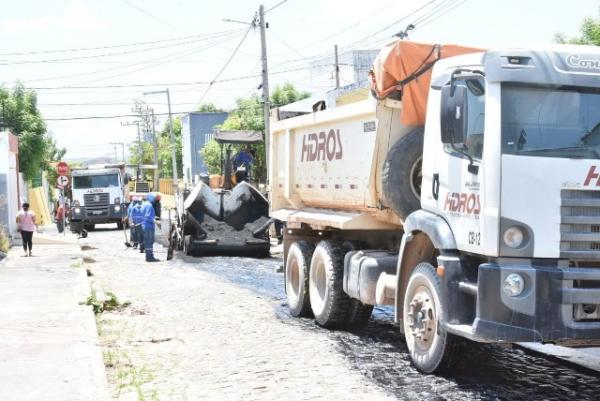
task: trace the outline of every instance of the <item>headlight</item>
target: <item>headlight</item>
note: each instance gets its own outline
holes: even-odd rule
[[[524,288],[524,280],[522,276],[516,273],[510,273],[505,279],[503,283],[503,287],[502,288],[504,293],[509,296],[514,297],[519,296],[523,292]]]
[[[121,203],[120,200],[119,196],[118,198],[117,196],[114,200],[114,204],[117,205]]]
[[[503,236],[503,240],[505,244],[509,247],[514,249],[518,248],[523,244],[524,236],[523,231],[519,228],[515,226],[509,228],[504,232]]]
[[[114,208],[115,211],[118,212],[121,210],[121,207],[118,205],[117,204]]]
[[[79,214],[81,213],[81,209],[79,208],[75,208],[74,210],[75,214]]]

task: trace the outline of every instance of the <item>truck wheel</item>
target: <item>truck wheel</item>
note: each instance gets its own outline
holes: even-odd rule
[[[382,171],[382,184],[384,196],[388,204],[400,217],[403,221],[411,213],[420,208],[420,203],[422,172],[423,132],[423,128],[417,128],[404,136],[391,147],[386,158]]]
[[[123,222],[121,221],[122,222],[117,222],[117,229],[119,230],[123,230],[124,226]]]
[[[441,287],[440,280],[433,266],[428,263],[419,263],[412,273],[407,286],[403,306],[403,325],[407,346],[413,363],[418,370],[427,373],[431,373],[449,368],[456,360],[459,351],[460,339],[446,332],[442,324],[445,311],[441,299]]]
[[[184,237],[183,246],[183,250],[185,254],[186,255],[190,256],[192,253],[192,237],[191,235],[187,235]]]
[[[314,245],[306,241],[301,240],[291,244],[288,250],[285,271],[285,287],[288,305],[291,315],[295,317],[308,317],[312,316],[309,296],[309,274],[311,259],[314,249]]]
[[[356,329],[365,327],[368,323],[372,314],[373,306],[371,305],[364,304],[358,300],[354,299],[351,299],[346,320],[345,327],[352,328]]]
[[[351,299],[343,292],[343,252],[340,244],[332,241],[321,241],[317,246],[313,254],[310,266],[309,289],[309,296],[312,311],[318,324],[325,327],[332,328],[340,327],[344,325],[347,318]]]

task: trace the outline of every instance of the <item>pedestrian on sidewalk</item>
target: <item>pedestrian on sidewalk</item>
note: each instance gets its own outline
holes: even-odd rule
[[[154,257],[153,250],[153,246],[155,235],[155,220],[156,216],[154,208],[154,202],[156,201],[156,197],[153,193],[149,193],[146,197],[146,200],[142,203],[141,207],[143,235],[143,243],[146,255],[146,262],[158,262],[159,260]]]
[[[32,241],[33,233],[36,229],[36,216],[34,212],[29,210],[30,204],[26,202],[22,204],[22,209],[17,213],[16,220],[17,225],[19,230],[21,234],[24,252],[24,257],[32,256]]]
[[[60,200],[56,202],[55,209],[55,222],[57,226],[57,229],[59,233],[63,233],[64,229],[64,214],[65,210],[63,204]]]

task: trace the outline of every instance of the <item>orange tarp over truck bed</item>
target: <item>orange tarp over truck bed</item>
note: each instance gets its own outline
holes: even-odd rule
[[[406,41],[399,41],[385,46],[374,61],[372,70],[370,74],[371,86],[378,98],[383,98],[395,91],[400,91],[402,98],[402,111],[401,120],[404,125],[424,125],[428,91],[431,78],[432,67],[437,60],[467,53],[481,52],[481,49],[452,45],[439,45],[425,44]]]

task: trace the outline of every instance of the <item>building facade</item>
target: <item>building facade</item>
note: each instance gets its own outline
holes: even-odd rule
[[[225,112],[217,112],[213,113],[207,112],[193,112],[182,117],[182,152],[183,172],[185,183],[192,184],[197,182],[200,174],[204,174],[208,172],[200,151],[208,141],[212,140],[213,130],[216,126],[223,124],[229,114]]]

